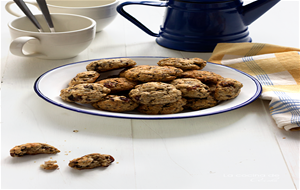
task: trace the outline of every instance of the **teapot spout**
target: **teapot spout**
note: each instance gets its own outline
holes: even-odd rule
[[[243,7],[242,12],[243,20],[245,25],[249,25],[261,16],[276,4],[281,0],[257,0]]]

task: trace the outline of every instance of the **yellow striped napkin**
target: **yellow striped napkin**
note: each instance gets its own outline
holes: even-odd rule
[[[270,113],[277,124],[279,128],[285,129],[286,131],[300,129],[300,49],[260,43],[220,43],[215,48],[212,55],[208,61],[211,62],[221,64],[238,69],[255,77],[263,85],[263,91],[260,97],[265,100],[271,100],[269,105],[270,107]]]

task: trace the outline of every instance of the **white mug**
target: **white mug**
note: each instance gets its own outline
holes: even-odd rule
[[[95,38],[96,30],[96,22],[90,18],[78,15],[56,13],[51,15],[55,30],[54,34],[51,32],[43,15],[35,15],[44,32],[38,32],[37,28],[36,28],[26,16],[17,18],[9,23],[8,25],[12,40],[10,46],[10,50],[12,54],[25,57],[34,57],[44,59],[65,59],[74,57],[87,48]]]
[[[48,9],[50,13],[60,13],[75,14],[85,16],[93,19],[97,22],[96,31],[99,32],[107,26],[114,20],[117,15],[116,7],[119,4],[119,0],[47,0]],[[6,11],[15,16],[20,17],[20,15],[12,10],[11,5],[15,3],[13,1],[9,1],[5,7]],[[38,3],[31,1],[25,1],[25,3],[34,5],[39,9]]]

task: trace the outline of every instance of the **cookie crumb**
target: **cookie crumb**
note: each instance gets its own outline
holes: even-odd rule
[[[56,159],[55,161],[48,160],[50,161],[45,161],[45,163],[39,166],[42,168],[46,170],[54,170],[58,168],[58,165],[55,163],[57,163]]]
[[[78,133],[76,132],[80,132],[77,130],[73,130],[73,132]]]

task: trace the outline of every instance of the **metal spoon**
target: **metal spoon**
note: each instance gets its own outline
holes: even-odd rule
[[[55,32],[53,23],[49,12],[48,7],[45,0],[36,0],[36,1],[40,8],[44,16],[45,20],[46,20],[51,32]]]
[[[23,12],[31,21],[37,28],[39,32],[43,32],[42,29],[42,28],[39,23],[35,17],[24,2],[25,1],[19,0],[14,0],[14,1]]]

